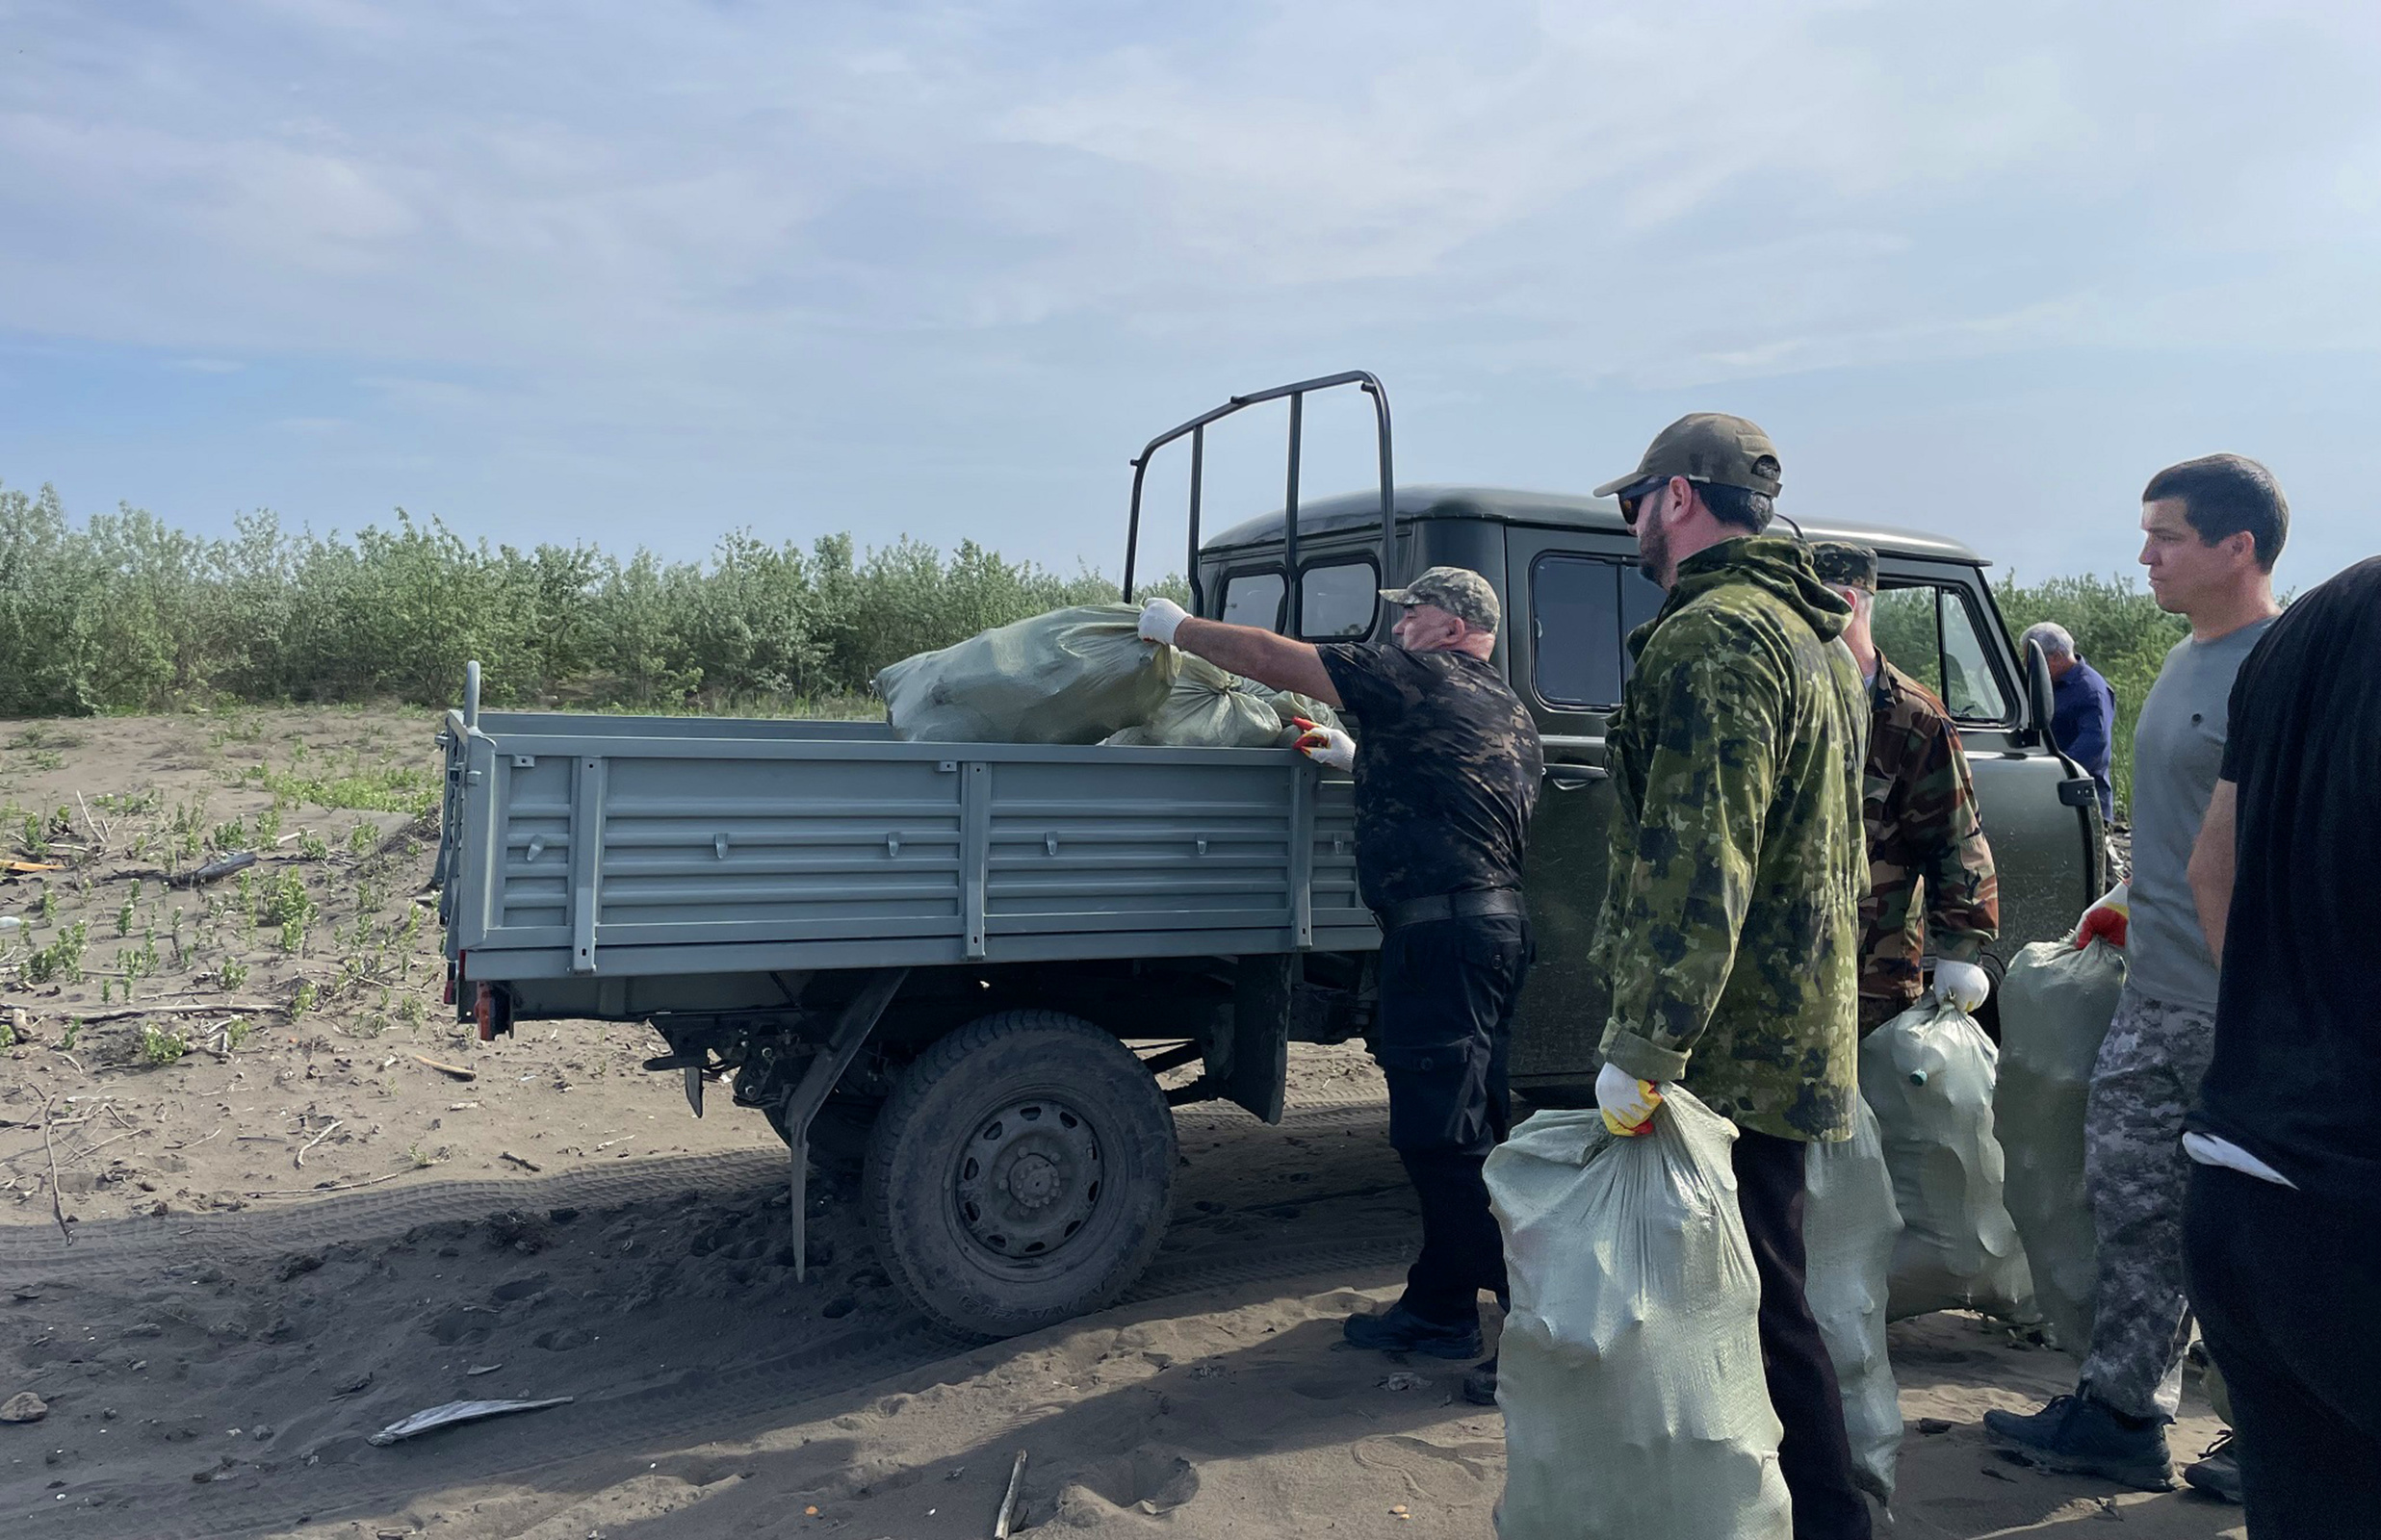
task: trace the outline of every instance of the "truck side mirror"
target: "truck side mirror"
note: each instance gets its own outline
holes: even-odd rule
[[[2051,728],[2056,711],[2054,683],[2043,648],[2037,640],[2026,643],[2027,686],[2030,710],[2027,736],[2029,744],[2057,750]]]

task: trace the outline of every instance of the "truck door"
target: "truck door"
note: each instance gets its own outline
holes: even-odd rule
[[[1990,953],[2004,964],[2026,943],[2063,936],[2103,887],[2103,832],[2096,800],[2075,807],[2060,792],[2071,772],[2056,752],[2025,741],[2024,692],[2000,625],[1972,570],[1951,574],[1887,562],[1873,623],[1879,652],[1942,698],[1961,733],[2000,885],[2001,928]]]
[[[1604,764],[1605,726],[1629,671],[1624,638],[1658,610],[1664,594],[1637,569],[1633,542],[1613,536],[1516,526],[1507,529],[1508,649],[1512,682],[1540,726],[1547,768],[1532,828],[1524,880],[1538,955],[1516,1016],[1512,1050],[1513,1084],[1541,1105],[1564,1104],[1591,1094],[1608,1000],[1588,962],[1605,893],[1613,790]]]

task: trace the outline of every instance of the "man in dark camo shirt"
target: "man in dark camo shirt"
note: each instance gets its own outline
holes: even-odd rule
[[[1481,1173],[1486,1156],[1508,1131],[1507,1064],[1511,1023],[1533,951],[1519,886],[1529,822],[1543,768],[1539,736],[1523,706],[1490,661],[1501,614],[1494,589],[1475,571],[1436,566],[1385,599],[1405,607],[1388,643],[1306,644],[1260,629],[1190,617],[1169,601],[1152,600],[1142,615],[1142,635],[1178,646],[1249,680],[1311,696],[1350,714],[1361,738],[1319,728],[1298,744],[1315,760],[1354,774],[1359,886],[1384,929],[1373,1048],[1389,1085],[1390,1136],[1419,1197],[1425,1238],[1403,1297],[1384,1314],[1351,1316],[1345,1334],[1358,1347],[1462,1359],[1481,1352],[1477,1292],[1507,1293],[1502,1245]],[[1493,1401],[1492,1363],[1467,1382],[1466,1395]]]

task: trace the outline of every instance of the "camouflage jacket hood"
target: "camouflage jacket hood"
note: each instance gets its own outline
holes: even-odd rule
[[[1607,729],[1607,762],[1618,804],[1610,825],[1610,883],[1592,962],[1612,999],[1601,1046],[1609,1063],[1643,1079],[1683,1082],[1710,1106],[1748,1129],[1786,1138],[1834,1140],[1850,1136],[1854,1097],[1860,902],[1870,886],[1859,808],[1869,704],[1857,665],[1841,639],[1850,608],[1819,581],[1805,548],[1787,540],[1747,537],[1688,557],[1660,614],[1629,638],[1637,668]]]
[[[1773,537],[1747,537],[1708,548],[1679,563],[1675,583],[1654,620],[1639,628],[1629,639],[1632,655],[1641,654],[1655,629],[1670,615],[1709,594],[1730,585],[1748,584],[1769,594],[1800,616],[1822,643],[1842,636],[1852,615],[1849,603],[1818,578],[1808,548],[1798,541]]]

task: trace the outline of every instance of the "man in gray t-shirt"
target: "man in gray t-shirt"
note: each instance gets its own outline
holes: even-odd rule
[[[2237,455],[2215,455],[2171,467],[2153,477],[2143,493],[2144,563],[2157,603],[2188,619],[2192,632],[2170,651],[2136,723],[2132,805],[2134,827],[2126,986],[2093,1071],[2085,1121],[2086,1184],[2093,1207],[2098,1267],[2092,1337],[2076,1393],[2031,1416],[1994,1410],[1984,1416],[1989,1436],[2031,1460],[2156,1491],[2174,1479],[2162,1427],[2178,1411],[2181,1360],[2192,1324],[2183,1290],[2181,1225],[2188,1166],[2181,1147],[2184,1120],[2212,1056],[2217,961],[2210,956],[2186,874],[2220,770],[2232,685],[2241,663],[2278,613],[2270,575],[2288,530],[2288,504],[2265,468]],[[2196,1484],[2217,1479],[2205,1460],[2185,1474]]]

